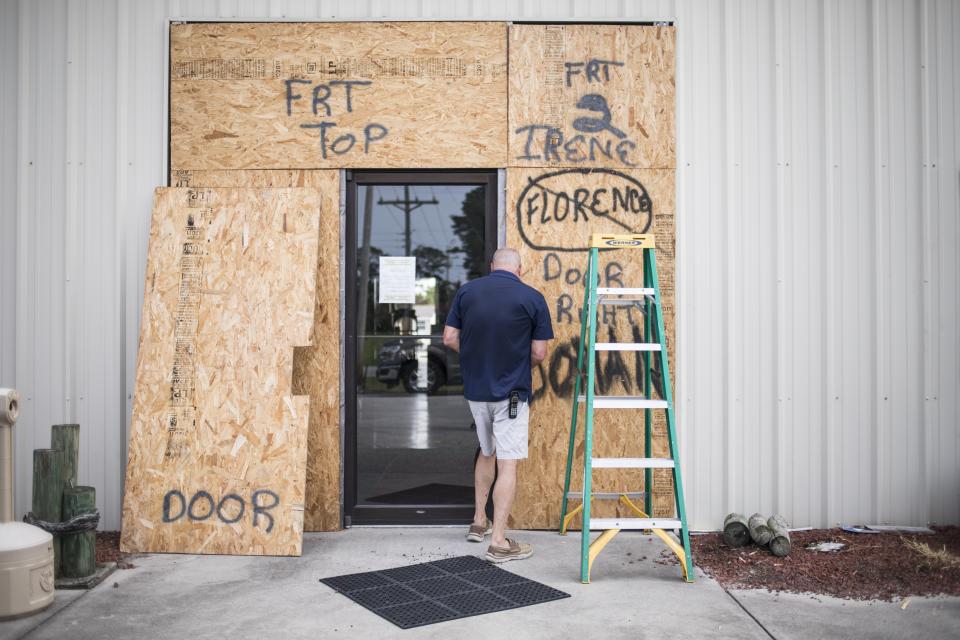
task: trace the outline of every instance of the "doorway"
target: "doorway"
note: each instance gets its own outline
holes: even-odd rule
[[[459,285],[486,274],[496,246],[497,172],[407,171],[349,172],[346,199],[346,303],[345,524],[453,524],[470,522],[473,514],[473,467],[477,443],[472,417],[464,397],[458,354],[442,345],[442,334],[446,316]]]

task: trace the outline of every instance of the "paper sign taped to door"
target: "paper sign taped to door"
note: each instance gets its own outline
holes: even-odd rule
[[[415,303],[416,258],[412,256],[391,257],[381,256],[379,260],[380,277],[379,290],[379,303],[390,303],[411,304]]]

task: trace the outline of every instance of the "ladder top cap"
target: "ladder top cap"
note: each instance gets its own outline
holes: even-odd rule
[[[654,234],[605,234],[595,233],[591,235],[591,248],[622,249],[652,249],[655,247]]]

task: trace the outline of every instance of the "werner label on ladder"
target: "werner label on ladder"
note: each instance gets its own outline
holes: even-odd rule
[[[666,338],[656,264],[654,235],[650,234],[613,235],[593,234],[590,247],[576,368],[576,377],[559,530],[563,535],[575,516],[581,513],[581,582],[589,583],[592,564],[602,549],[623,529],[650,530],[664,541],[679,559],[682,573],[686,581],[693,582],[693,570],[680,469]],[[600,409],[643,410],[644,458],[593,458],[594,411]],[[595,353],[604,351],[633,351],[642,353],[644,376],[644,394],[635,396],[595,395],[597,359]],[[643,287],[598,287],[600,251],[615,250],[639,250],[643,252]],[[596,341],[598,309],[606,305],[629,306],[643,312],[643,332],[639,341],[630,343]],[[629,491],[609,493],[591,493],[593,469],[644,469],[643,491]],[[677,516],[670,518],[650,517],[654,468],[671,469]],[[570,491],[579,408],[582,404],[584,415],[583,490]],[[653,411],[665,411],[669,458],[651,457]],[[591,518],[591,503],[596,500],[615,500],[637,517]],[[663,379],[658,387],[659,397],[653,397],[652,371],[656,361]],[[569,500],[579,500],[581,504],[568,512]],[[594,541],[590,541],[590,531],[603,531]],[[641,499],[644,503],[642,509],[633,501]]]

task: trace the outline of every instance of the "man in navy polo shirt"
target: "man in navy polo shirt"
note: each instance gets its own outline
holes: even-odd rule
[[[504,248],[495,252],[489,275],[467,283],[458,290],[446,320],[443,338],[445,346],[459,352],[465,397],[468,401],[476,424],[481,450],[475,469],[475,517],[467,535],[469,541],[482,542],[486,534],[493,533],[486,559],[498,563],[532,556],[532,546],[505,537],[506,524],[515,495],[518,461],[527,458],[529,405],[531,389],[531,366],[539,364],[546,356],[546,341],[553,338],[550,316],[543,294],[520,281],[521,263],[517,250]],[[492,528],[486,517],[485,508],[496,469],[497,479],[494,494],[494,520]]]

